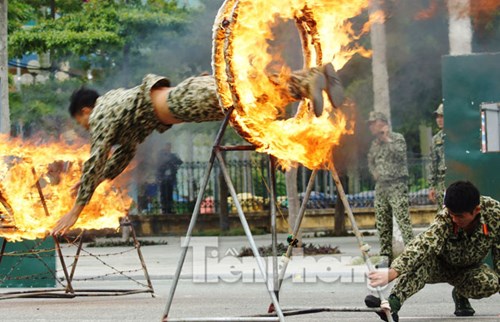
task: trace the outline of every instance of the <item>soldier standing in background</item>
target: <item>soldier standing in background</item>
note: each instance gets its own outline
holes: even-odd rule
[[[182,164],[183,162],[176,154],[171,151],[171,143],[167,142],[164,149],[159,155],[158,158],[157,178],[160,188],[160,202],[163,215],[164,214],[173,214],[173,195],[177,180],[176,178],[178,169]]]
[[[433,136],[431,150],[430,154],[431,160],[428,179],[430,187],[428,196],[431,202],[436,203],[440,209],[443,205],[443,199],[445,188],[445,173],[446,169],[444,151],[444,141],[445,135],[443,131],[444,121],[443,104],[441,103],[434,113],[436,116],[436,121],[439,131]]]
[[[368,120],[370,131],[375,138],[372,143],[368,155],[368,162],[369,170],[376,182],[375,191],[375,211],[376,225],[379,235],[381,248],[379,254],[387,259],[378,267],[389,266],[393,258],[392,240],[393,234],[393,215],[400,228],[405,245],[409,243],[413,237],[412,227],[409,215],[408,175],[406,143],[404,138],[401,134],[393,132],[389,129],[388,119],[383,113],[377,112],[371,112]]]

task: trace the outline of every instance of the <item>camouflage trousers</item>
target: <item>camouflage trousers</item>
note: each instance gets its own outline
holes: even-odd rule
[[[214,76],[198,76],[186,79],[169,91],[167,101],[170,111],[176,118],[185,122],[203,122],[220,120],[224,118],[224,113],[219,103],[217,96],[217,88]],[[312,89],[312,80],[316,74],[323,72],[318,68],[311,68],[311,69],[294,72],[288,77],[281,79],[274,75],[270,75],[269,78],[278,88],[278,94],[290,103],[310,96],[309,94]]]
[[[425,284],[444,283],[448,283],[456,288],[457,293],[462,296],[467,298],[478,299],[488,297],[496,293],[500,292],[499,276],[489,267],[484,264],[469,268],[458,268],[443,264],[439,259],[435,258],[423,262],[416,270],[400,275],[397,282],[390,292],[397,296],[402,303],[411,296],[423,288]]]
[[[444,203],[444,193],[446,189],[445,183],[444,180],[442,180],[437,182],[435,187],[433,187],[435,191],[436,199],[436,203],[438,207],[438,209],[441,209],[443,207]]]
[[[386,256],[391,262],[393,258],[392,244],[393,234],[393,215],[401,231],[404,243],[407,244],[413,239],[413,234],[412,227],[409,215],[409,210],[408,189],[406,181],[402,181],[388,184],[377,183],[376,187],[375,206],[375,212],[376,226],[379,234],[380,244],[380,256]]]

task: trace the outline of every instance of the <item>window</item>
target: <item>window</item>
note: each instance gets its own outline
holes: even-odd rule
[[[483,153],[490,152],[500,152],[500,103],[481,103],[481,115],[482,151]]]

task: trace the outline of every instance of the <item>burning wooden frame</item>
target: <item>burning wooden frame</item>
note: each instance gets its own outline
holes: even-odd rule
[[[293,118],[283,119],[286,107],[290,102],[290,94],[285,95],[292,72],[280,56],[279,64],[274,64],[276,56],[267,52],[270,47],[266,39],[272,39],[272,26],[277,25],[278,17],[295,21],[301,39],[305,70],[313,66],[320,66],[333,59],[337,68],[342,67],[360,48],[341,51],[342,46],[347,46],[351,39],[347,37],[336,38],[331,35],[332,29],[325,28],[328,23],[336,24],[336,28],[345,23],[346,20],[360,13],[367,1],[361,0],[348,7],[357,9],[343,10],[342,14],[336,14],[334,9],[324,10],[330,1],[326,0],[304,1],[283,1],[279,4],[269,1],[248,2],[233,0],[226,0],[218,13],[213,31],[212,67],[214,72],[220,104],[225,113],[231,107],[235,108],[230,117],[230,123],[241,136],[256,147],[257,151],[271,154],[278,159],[279,164],[287,168],[294,162],[298,162],[311,169],[326,168],[331,162],[332,149],[338,142],[343,134],[351,133],[353,122],[339,109],[333,109],[329,101],[325,99],[325,112],[319,117],[312,117],[312,113],[307,113],[308,100],[302,101],[298,112]]]
[[[55,244],[55,250],[64,275],[64,280],[58,279],[56,272],[47,267],[53,276],[65,288],[59,289],[51,289],[16,292],[9,292],[0,294],[0,300],[7,299],[25,297],[64,297],[71,298],[77,296],[96,296],[125,295],[141,293],[149,293],[154,294],[153,288],[141,250],[139,241],[138,241],[134,230],[130,223],[127,215],[123,221],[124,225],[130,227],[132,237],[141,265],[147,284],[144,289],[75,289],[72,284],[77,265],[83,248],[83,233],[80,235],[75,256],[71,266],[71,270],[69,273],[60,245],[59,241],[56,237],[51,236]],[[4,193],[0,189],[0,202],[7,213],[2,215],[0,223],[0,236],[4,235],[3,232],[15,233],[17,228],[15,224],[13,210]],[[35,185],[46,216],[50,216],[49,210],[39,180],[36,180]],[[0,250],[0,265],[4,256],[7,243],[7,239],[3,238],[2,244]],[[32,168],[33,176],[37,177],[36,170]]]

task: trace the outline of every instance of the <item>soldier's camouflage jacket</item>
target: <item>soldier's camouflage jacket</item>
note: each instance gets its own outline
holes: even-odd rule
[[[390,132],[389,137],[393,142],[381,142],[377,139],[373,140],[368,155],[368,162],[369,170],[377,182],[377,186],[382,186],[386,183],[389,184],[395,181],[406,179],[408,175],[407,161],[406,144],[404,137],[400,133]]]
[[[480,266],[490,250],[492,250],[494,270],[500,277],[500,202],[489,197],[482,196],[480,200],[481,210],[479,216],[479,223],[471,234],[466,233],[453,224],[452,220],[446,208],[440,211],[431,225],[427,230],[419,235],[411,242],[406,247],[403,253],[393,261],[391,267],[401,275],[413,271],[423,263],[437,259],[441,265],[450,269],[463,269]]]
[[[431,161],[429,169],[429,175],[428,179],[430,187],[435,189],[439,186],[444,186],[445,175],[446,167],[445,163],[444,146],[445,133],[441,130],[434,135],[432,140],[431,155]]]
[[[172,126],[160,123],[156,116],[151,102],[150,93],[152,87],[157,84],[164,86],[170,86],[167,78],[150,74],[145,76],[141,85],[128,89],[120,88],[108,92],[98,98],[89,119],[91,142],[90,158],[84,163],[80,186],[76,202],[80,205],[84,205],[89,202],[95,189],[100,182],[106,179],[113,179],[123,171],[133,158],[138,144],[143,142],[147,136],[155,130],[161,133],[167,130]],[[111,158],[108,156],[112,152]]]

